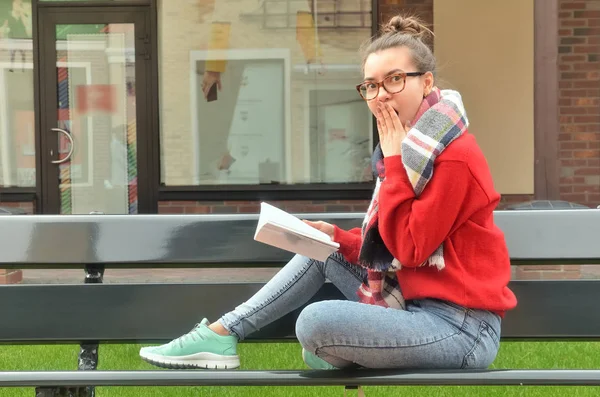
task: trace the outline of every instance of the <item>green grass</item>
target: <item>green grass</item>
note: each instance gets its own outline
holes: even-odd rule
[[[503,342],[500,353],[492,368],[587,369],[600,369],[600,343],[586,342]],[[106,387],[97,389],[97,397],[132,397],[137,396],[156,397],[217,396],[221,397],[247,396],[343,396],[343,387],[254,387],[250,388],[240,387],[145,387],[141,388],[127,387]],[[364,388],[366,396],[409,396],[413,397],[482,396],[600,396],[600,387],[463,387],[453,386],[451,387],[368,387]],[[0,370],[76,370],[78,346],[0,346]],[[270,369],[306,369],[300,357],[301,347],[295,343],[267,344],[244,343],[239,346],[243,369],[265,370]],[[106,370],[150,370],[157,369],[141,361],[138,357],[139,345],[101,345],[99,369]],[[34,389],[0,389],[0,397],[34,396]]]

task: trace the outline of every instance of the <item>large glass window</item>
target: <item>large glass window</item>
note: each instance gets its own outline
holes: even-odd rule
[[[31,1],[21,0],[0,0],[0,187],[34,187],[36,181],[35,158],[34,99],[33,75],[31,9]]]
[[[159,1],[159,41],[161,129],[161,181],[167,186],[232,184],[238,185],[322,183],[353,183],[371,180],[369,160],[373,145],[371,115],[354,87],[361,80],[359,46],[371,36],[371,0],[273,0],[257,1],[217,0],[210,2],[190,2],[186,0]]]

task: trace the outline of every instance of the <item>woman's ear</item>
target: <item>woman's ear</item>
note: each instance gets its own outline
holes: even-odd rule
[[[426,72],[423,76],[423,80],[424,88],[423,86],[424,92],[424,97],[428,95],[432,91],[434,83],[434,77],[432,73],[430,72]]]

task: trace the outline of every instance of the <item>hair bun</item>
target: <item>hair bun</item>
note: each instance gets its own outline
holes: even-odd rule
[[[431,30],[425,26],[423,22],[419,18],[411,16],[407,17],[399,15],[390,19],[388,23],[383,26],[382,33],[390,33],[407,34],[420,39],[424,39],[428,34],[432,34]]]

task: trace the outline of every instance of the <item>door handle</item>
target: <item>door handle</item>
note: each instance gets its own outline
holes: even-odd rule
[[[62,159],[51,161],[51,163],[56,164],[60,164],[70,160],[71,157],[74,151],[74,141],[70,133],[62,129],[58,128],[52,128],[51,131],[53,131],[61,133],[65,135],[69,141],[70,143],[70,148],[68,154]]]

